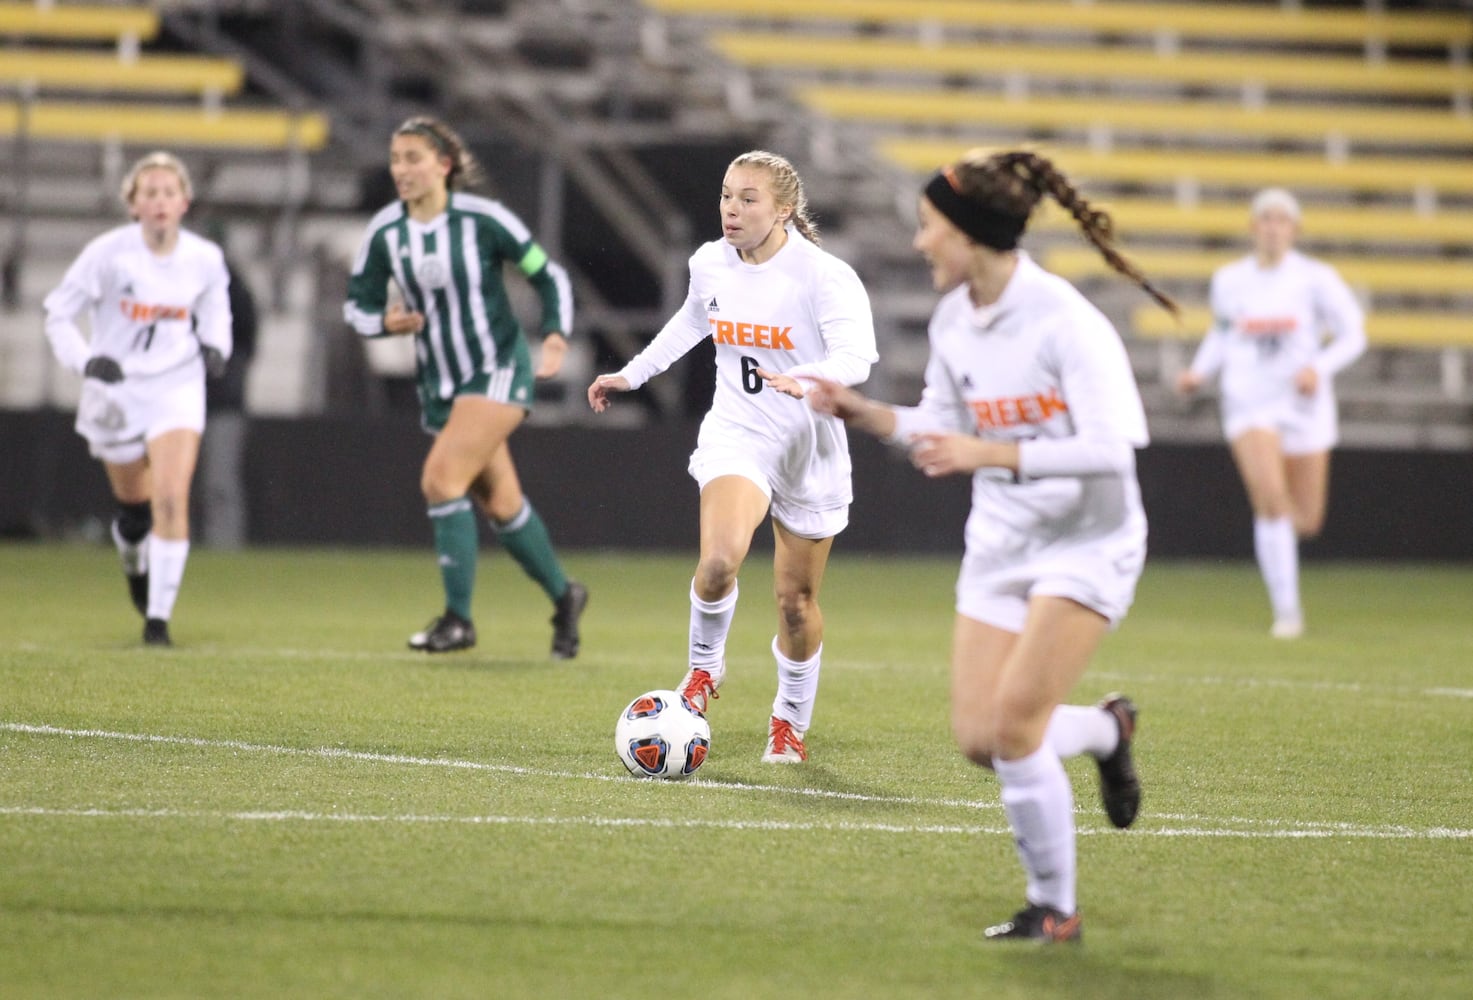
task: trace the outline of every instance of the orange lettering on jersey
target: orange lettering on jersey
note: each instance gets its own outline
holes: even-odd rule
[[[1252,337],[1267,336],[1279,336],[1293,333],[1298,324],[1296,318],[1292,316],[1281,316],[1279,317],[1250,317],[1242,319],[1239,324],[1239,328],[1243,335]]]
[[[720,344],[791,351],[796,350],[790,337],[792,326],[782,326],[736,322],[708,317],[708,324],[713,330],[712,336],[715,343]]]
[[[123,298],[120,302],[121,313],[131,321],[141,323],[156,322],[160,320],[187,320],[190,315],[188,307],[165,305],[150,305]]]
[[[989,430],[1044,423],[1056,415],[1068,412],[1068,406],[1058,394],[1057,388],[1051,386],[1046,393],[1039,393],[1029,396],[1003,397],[992,400],[974,400],[969,402],[978,430]]]

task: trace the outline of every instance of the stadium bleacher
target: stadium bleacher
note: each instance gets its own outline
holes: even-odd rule
[[[208,56],[141,53],[141,43],[154,39],[160,31],[159,13],[146,5],[0,3],[0,36],[10,45],[0,64],[0,86],[21,96],[0,102],[0,136],[16,136],[22,129],[34,138],[60,142],[163,144],[174,148],[219,147],[249,150],[321,149],[330,129],[326,116],[254,102],[248,108],[227,104],[224,99],[241,94],[245,70],[234,60]]]
[[[1110,210],[1131,258],[1186,306],[1183,323],[1124,295],[1099,256],[1078,241],[1073,222],[1056,210],[1044,210],[1035,236],[1044,264],[1080,283],[1140,346],[1195,339],[1205,330],[1206,287],[1214,267],[1247,251],[1247,202],[1257,188],[1286,185],[1304,202],[1304,249],[1332,261],[1370,309],[1368,337],[1380,349],[1429,353],[1428,381],[1371,386],[1379,400],[1389,391],[1445,401],[1465,390],[1464,360],[1473,343],[1473,123],[1472,18],[1456,11],[1252,3],[899,0],[646,0],[658,14],[700,26],[710,47],[760,86],[787,93],[815,121],[861,141],[910,185],[971,147],[1027,146],[1051,156],[1100,205]],[[1149,370],[1181,363],[1181,349],[1140,352]],[[1406,365],[1369,365],[1363,371],[1402,370]],[[903,315],[907,306],[890,304],[880,310]]]

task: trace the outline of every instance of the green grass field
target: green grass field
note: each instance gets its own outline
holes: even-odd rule
[[[1092,763],[1071,761],[1079,810],[1083,948],[984,945],[980,930],[1019,906],[1023,882],[990,775],[962,762],[947,733],[947,657],[955,560],[836,556],[826,581],[827,655],[808,765],[786,768],[759,763],[772,692],[770,570],[760,554],[747,567],[722,698],[712,706],[713,752],[698,782],[656,783],[627,779],[611,748],[615,715],[635,693],[674,684],[682,674],[691,558],[572,552],[568,567],[592,587],[582,658],[570,664],[547,660],[549,606],[500,554],[488,549],[477,595],[478,650],[436,659],[408,653],[403,639],[437,610],[438,581],[430,554],[195,550],[174,621],[175,650],[145,650],[110,547],[0,545],[0,993],[1,997],[828,997],[1466,998],[1473,975],[1473,568],[1310,565],[1304,583],[1310,634],[1298,643],[1273,642],[1256,574],[1249,564],[1149,566],[1130,620],[1107,642],[1075,701],[1125,689],[1142,705],[1138,756],[1147,796],[1136,828],[1115,832],[1100,814]]]

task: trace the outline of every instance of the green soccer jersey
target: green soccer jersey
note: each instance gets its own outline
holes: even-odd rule
[[[398,287],[407,308],[424,314],[426,324],[416,336],[417,371],[422,397],[445,400],[454,396],[458,388],[494,370],[512,367],[523,332],[511,308],[502,278],[503,262],[514,262],[538,293],[542,304],[541,332],[570,335],[572,320],[571,287],[565,270],[550,259],[518,217],[497,201],[461,192],[451,192],[446,211],[425,224],[411,219],[402,201],[388,205],[373,218],[354,262],[343,313],[347,322],[363,336],[384,336],[383,318],[391,280]]]

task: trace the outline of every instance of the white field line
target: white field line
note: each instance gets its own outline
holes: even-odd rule
[[[389,814],[320,813],[296,810],[227,812],[202,810],[15,807],[0,807],[0,816],[59,818],[207,821],[258,823],[306,823],[499,826],[694,829],[777,832],[877,832],[881,833],[979,836],[1012,834],[1007,826],[884,823],[876,822],[800,822],[769,820],[722,820],[639,817]],[[1177,828],[1143,828],[1130,832],[1131,837],[1265,839],[1324,839],[1339,838],[1393,840],[1473,839],[1473,830],[1438,828],[1419,830],[1398,827],[1309,830],[1237,830],[1181,827]],[[1095,828],[1077,830],[1079,836],[1110,834],[1115,831]]]
[[[226,740],[59,727],[0,721],[0,730],[30,735],[142,743],[421,767],[436,767],[541,778],[649,784],[627,775],[547,770],[483,762],[356,751],[330,747],[300,748]],[[1353,823],[1151,813],[1151,821],[1184,824],[1212,824],[1212,829],[1189,825],[1176,828],[1136,829],[1132,835],[1209,837],[1427,839],[1473,839],[1473,829],[1387,825],[1371,826]],[[288,812],[200,813],[138,810],[27,811],[28,807],[0,808],[0,815],[157,816],[248,819],[292,818],[368,822],[418,822],[508,824],[564,823],[562,819],[531,817],[471,817],[359,816]],[[679,783],[681,787],[713,791],[752,792],[875,803],[880,805],[996,811],[1001,806],[995,801],[884,795],[732,782],[717,782],[698,778]],[[801,824],[776,821],[682,821],[583,818],[565,821],[588,825],[629,826],[673,824],[716,828],[866,830],[896,832],[1007,833],[1006,827],[899,825],[880,823]],[[1081,836],[1113,832],[1105,829],[1080,828]]]

